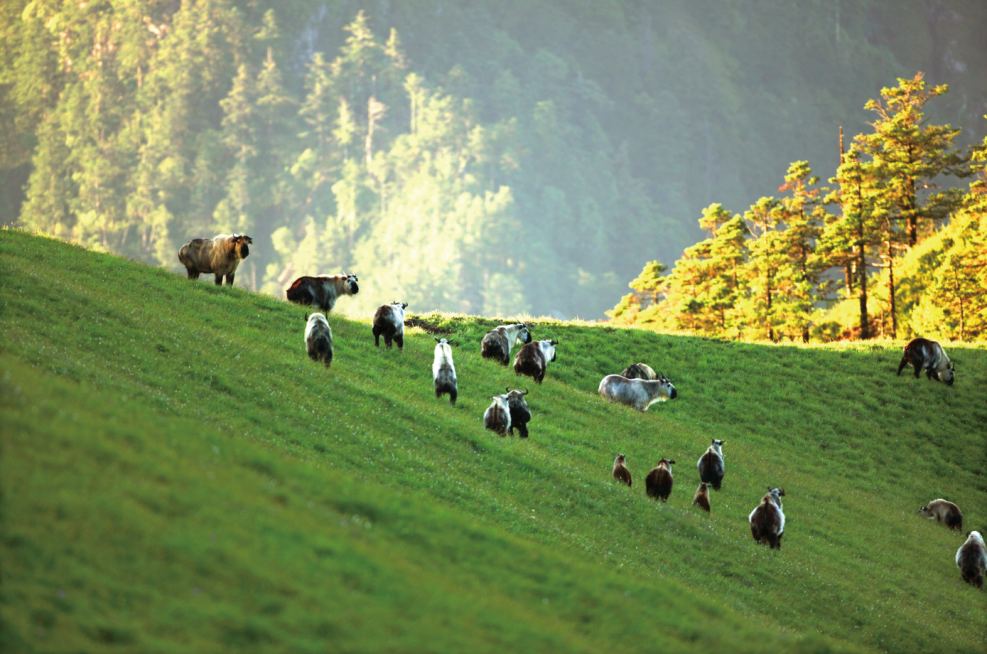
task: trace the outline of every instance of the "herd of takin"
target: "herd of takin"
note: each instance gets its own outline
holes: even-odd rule
[[[514,345],[522,346],[513,359],[514,373],[532,377],[539,385],[544,380],[548,363],[556,361],[557,340],[533,341],[528,325],[519,323],[496,327],[481,340],[481,356],[507,366]],[[177,253],[191,280],[202,274],[214,274],[216,285],[232,285],[239,262],[248,256],[251,237],[235,234],[189,241]],[[607,375],[597,389],[602,398],[645,412],[653,403],[677,398],[675,388],[665,374],[656,374],[649,366],[640,363],[629,366],[618,375]],[[350,274],[298,277],[285,292],[288,301],[318,308],[328,314],[340,296],[358,294],[358,277]],[[504,394],[495,395],[483,416],[485,428],[502,435],[513,435],[516,428],[520,438],[527,438],[531,412],[524,398],[529,392],[507,388]],[[953,385],[955,368],[938,342],[916,337],[906,345],[897,374],[910,364],[917,379],[924,369],[929,379]],[[785,490],[771,487],[748,516],[753,540],[780,550],[785,524],[782,500]],[[692,503],[710,513],[709,487],[719,492],[724,476],[723,440],[715,439],[697,462],[700,482]],[[954,558],[964,581],[982,589],[987,566],[987,548],[979,531],[969,531]],[[406,303],[395,302],[379,307],[373,316],[372,329],[377,347],[383,335],[387,349],[394,343],[403,348]],[[458,393],[450,340],[436,338],[432,377],[436,396],[448,395],[451,405],[455,405]],[[333,358],[333,336],[325,315],[315,312],[308,317],[304,338],[309,357],[329,367]],[[672,460],[663,457],[645,478],[646,494],[665,503],[673,490]],[[917,512],[962,533],[963,517],[958,505],[938,498]],[[633,479],[624,454],[618,454],[613,466],[612,477],[630,488]]]

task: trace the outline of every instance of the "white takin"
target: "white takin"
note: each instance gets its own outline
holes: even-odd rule
[[[676,398],[677,393],[671,381],[662,374],[655,380],[629,379],[619,375],[608,375],[601,381],[598,391],[600,396],[610,401],[630,406],[642,412],[646,411],[653,403]]]
[[[453,361],[451,345],[447,339],[434,337],[437,342],[434,353],[434,359],[432,368],[433,374],[433,381],[436,398],[448,393],[451,405],[455,406],[458,392],[456,373]]]

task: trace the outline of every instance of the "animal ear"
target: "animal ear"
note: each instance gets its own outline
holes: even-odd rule
[[[669,463],[670,464],[674,465],[676,462],[674,460],[670,460]]]
[[[441,342],[439,338],[433,336],[434,340],[437,342]]]

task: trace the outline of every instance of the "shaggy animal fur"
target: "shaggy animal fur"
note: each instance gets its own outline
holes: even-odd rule
[[[670,380],[661,375],[655,380],[628,379],[619,375],[608,375],[601,381],[598,391],[602,397],[613,402],[628,405],[642,412],[647,410],[653,403],[675,398],[677,393]]]
[[[719,492],[724,474],[724,462],[721,448],[725,441],[716,439],[712,439],[712,443],[704,454],[698,460],[697,465],[701,481],[709,483],[715,491]]]
[[[333,276],[326,275],[298,277],[286,290],[286,298],[293,303],[308,306],[315,306],[327,313],[332,311],[339,297],[346,295],[355,295],[359,292],[358,279],[354,274],[342,274]]]
[[[646,478],[646,493],[650,497],[666,502],[672,490],[674,480],[672,473],[671,466],[675,461],[662,458],[656,467],[649,472]]]
[[[527,424],[531,419],[531,413],[524,397],[530,391],[511,390],[508,386],[506,395],[510,416],[510,426],[508,429],[508,434],[513,435],[514,429],[517,428],[519,433],[519,438],[528,438],[528,433]]]
[[[987,549],[981,534],[977,531],[969,531],[967,535],[967,539],[957,551],[955,560],[964,581],[980,589],[983,588],[984,577],[987,572]]]
[[[631,487],[632,485],[632,476],[625,464],[625,454],[618,454],[614,462],[612,474],[613,478]]]
[[[454,367],[451,347],[448,340],[434,337],[438,343],[435,348],[433,365],[432,369],[435,394],[437,399],[444,394],[449,394],[450,404],[455,406],[458,393],[456,373]]]
[[[327,368],[331,365],[333,354],[333,342],[331,329],[324,314],[314,313],[309,316],[305,332],[305,339],[308,355],[313,361],[322,361]]]
[[[625,378],[630,379],[656,380],[658,377],[654,370],[645,364],[641,363],[637,363],[627,367],[619,375]]]
[[[510,351],[514,345],[524,345],[530,343],[532,339],[529,328],[523,322],[509,325],[501,325],[486,333],[481,342],[481,357],[486,358],[493,358],[505,365],[510,364]]]
[[[922,369],[926,370],[928,380],[936,379],[949,385],[953,384],[955,367],[950,361],[944,350],[938,342],[923,338],[915,338],[906,345],[897,372],[899,376],[906,365],[911,364],[914,369],[914,376],[919,379]]]
[[[702,509],[708,513],[710,512],[710,505],[708,491],[710,484],[704,481],[700,485],[695,494],[692,504],[697,505]]]
[[[918,513],[931,519],[934,519],[948,527],[962,532],[963,517],[959,507],[954,503],[941,499],[937,499],[919,509]]]
[[[544,378],[547,368],[547,363],[556,361],[556,350],[557,340],[542,340],[525,345],[516,355],[514,361],[514,370],[517,375],[532,376],[536,383],[541,384]]]
[[[764,495],[760,503],[749,515],[749,521],[753,538],[758,544],[767,544],[772,549],[780,549],[782,537],[784,533],[785,517],[783,512],[781,499],[785,494],[783,489],[774,488]]]
[[[484,414],[484,427],[489,430],[493,431],[502,436],[506,435],[511,426],[511,417],[506,395],[492,396],[492,403],[486,410]]]
[[[234,234],[232,235],[219,235],[211,239],[194,239],[181,247],[178,253],[178,260],[186,267],[188,279],[198,279],[200,274],[215,274],[215,285],[222,285],[225,277],[226,285],[233,286],[235,274],[241,260],[245,259],[249,253],[249,244],[252,244],[252,238],[245,235]]]
[[[403,349],[404,321],[404,311],[409,304],[394,301],[391,305],[384,305],[378,308],[373,318],[373,333],[375,340],[375,345],[379,347],[380,336],[383,335],[386,347],[390,350],[393,341],[397,344],[399,349]]]

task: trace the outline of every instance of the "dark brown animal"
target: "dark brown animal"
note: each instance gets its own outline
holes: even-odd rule
[[[675,461],[662,458],[656,467],[649,472],[645,480],[646,486],[646,492],[648,496],[661,501],[666,502],[672,490],[674,480],[672,473],[671,466]]]
[[[952,385],[954,381],[954,375],[955,367],[950,361],[944,350],[938,342],[923,338],[914,338],[906,345],[897,372],[898,377],[906,365],[911,364],[914,369],[915,378],[919,378],[921,371],[926,370],[928,380],[932,380],[934,375],[936,380]]]
[[[510,417],[510,425],[507,431],[508,435],[513,435],[514,429],[518,429],[520,438],[527,438],[529,434],[526,424],[531,421],[531,413],[524,397],[530,391],[511,390],[507,386],[506,395]]]
[[[969,531],[967,535],[967,539],[958,550],[955,559],[964,581],[980,589],[983,589],[984,577],[987,572],[987,549],[981,534],[977,531]]]
[[[505,395],[491,396],[492,401],[491,405],[487,408],[484,414],[484,425],[486,429],[493,431],[502,436],[506,435],[511,426],[511,416],[506,393]]]
[[[781,499],[785,494],[783,489],[774,488],[764,495],[760,503],[749,515],[749,521],[753,538],[758,544],[767,544],[772,549],[780,549],[782,536],[784,535],[785,517],[783,512]]]
[[[198,279],[200,274],[214,274],[215,285],[222,285],[225,277],[226,285],[233,286],[235,274],[241,260],[245,259],[249,253],[249,244],[252,244],[252,238],[245,235],[234,234],[232,235],[219,235],[211,239],[194,239],[181,247],[178,253],[179,262],[186,267],[188,279]]]
[[[613,478],[631,487],[632,485],[632,476],[625,464],[625,454],[618,454],[614,462],[612,474]]]
[[[645,364],[641,363],[637,363],[627,367],[619,375],[628,379],[657,380],[658,376],[655,371]]]
[[[937,499],[919,509],[918,513],[931,519],[934,519],[948,527],[962,532],[963,516],[958,506],[955,504],[942,499]]]
[[[693,505],[697,505],[708,513],[710,512],[710,505],[708,491],[709,483],[702,481],[694,496]]]
[[[395,302],[389,305],[384,305],[378,308],[373,318],[373,333],[375,340],[375,345],[379,347],[380,336],[384,336],[386,348],[391,349],[393,340],[397,345],[399,349],[403,349],[404,321],[404,310],[408,305],[407,303]]]
[[[547,363],[556,361],[556,350],[557,340],[542,340],[525,345],[516,355],[514,361],[514,370],[517,375],[524,375],[531,376],[539,385],[543,381],[547,367]]]
[[[300,277],[293,282],[286,291],[286,298],[293,303],[308,306],[315,306],[327,313],[333,309],[339,297],[346,295],[355,295],[359,292],[358,279],[354,274],[342,274],[333,276],[325,275]]]

